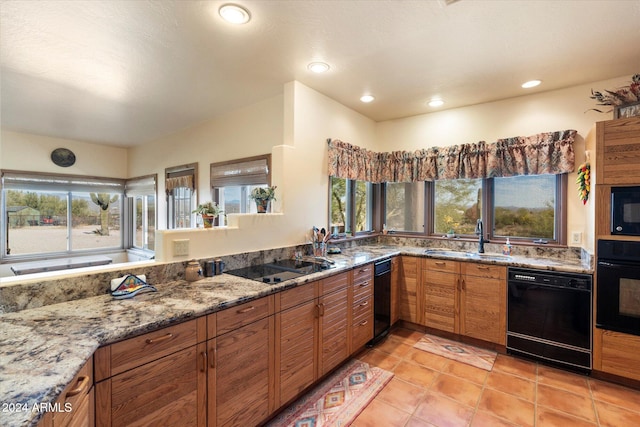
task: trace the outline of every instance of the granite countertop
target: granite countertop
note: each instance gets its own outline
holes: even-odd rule
[[[225,274],[193,282],[177,281],[155,285],[159,292],[141,294],[132,299],[114,300],[108,295],[98,296],[0,315],[0,406],[0,425],[7,427],[36,425],[42,414],[32,410],[35,405],[54,402],[98,347],[176,323],[188,320],[344,271],[359,265],[397,255],[425,256],[425,248],[373,245],[344,250],[342,254],[329,256],[336,262],[331,269],[272,285]],[[456,259],[495,264],[577,272],[591,272],[577,261],[553,260],[514,256],[506,260],[470,259],[462,252]]]

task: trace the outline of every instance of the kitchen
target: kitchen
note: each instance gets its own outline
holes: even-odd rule
[[[229,226],[205,232],[194,229],[165,230],[166,208],[162,202],[157,206],[158,230],[156,240],[156,262],[181,262],[193,258],[202,259],[300,245],[311,224],[327,224],[327,197],[308,197],[310,187],[317,194],[328,194],[325,138],[337,138],[378,151],[425,149],[425,141],[434,141],[432,145],[441,146],[484,140],[493,142],[498,138],[573,128],[579,131],[575,145],[576,165],[585,161],[585,149],[595,153],[594,122],[610,119],[612,115],[586,111],[596,106],[589,97],[592,89],[621,87],[628,84],[629,75],[638,70],[630,70],[625,73],[560,89],[467,107],[383,121],[375,121],[298,81],[285,82],[279,92],[174,134],[159,137],[152,143],[125,148],[12,130],[3,128],[0,149],[2,169],[25,170],[24,153],[30,153],[28,170],[56,173],[62,171],[49,160],[49,153],[60,146],[70,148],[77,156],[77,163],[64,171],[71,174],[127,178],[152,173],[162,176],[165,168],[201,160],[197,186],[202,200],[207,200],[209,186],[207,169],[210,163],[268,153],[272,154],[272,183],[278,184],[278,199],[274,204],[274,214],[262,216],[238,216],[230,220]],[[582,241],[572,246],[595,252],[594,226],[596,214],[593,197],[585,207],[575,196],[567,199],[568,231],[582,233]],[[172,255],[172,241],[189,239],[189,257]],[[164,183],[161,178],[157,184],[158,195],[164,193]],[[3,285],[19,282],[16,278],[2,279]],[[226,141],[222,145],[211,141]],[[98,156],[102,161],[91,161]],[[7,115],[3,107],[3,120]]]

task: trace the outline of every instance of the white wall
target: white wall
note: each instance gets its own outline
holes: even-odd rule
[[[217,150],[226,156],[215,161],[234,159],[268,152],[272,152],[272,184],[277,186],[277,200],[274,204],[274,214],[229,215],[229,225],[225,228],[209,230],[164,230],[157,233],[156,259],[163,261],[209,257],[306,243],[312,226],[328,227],[328,211],[327,138],[340,138],[367,147],[375,141],[375,122],[319,93],[297,82],[286,83],[279,105],[269,102],[270,111],[263,111],[259,108],[251,108],[236,112],[227,117],[209,123],[195,132],[200,138],[190,138],[192,131],[183,133],[183,150],[195,152],[202,140],[210,140],[219,133],[219,126],[226,127],[233,118],[246,124],[243,129],[235,129]],[[246,131],[258,128],[252,122],[263,120],[266,113],[271,113],[274,117],[280,114],[280,122],[271,124],[280,131],[279,138],[264,139],[264,131],[257,136]],[[173,242],[177,239],[189,239],[190,254],[184,257],[173,256]],[[204,170],[200,161],[199,192],[208,191],[208,161]],[[252,152],[237,149],[246,145],[248,149],[261,146],[262,151]],[[189,163],[188,157],[181,156],[182,163]],[[131,161],[134,165],[136,161],[132,156]]]
[[[123,148],[90,143],[82,141],[57,138],[17,132],[2,130],[0,136],[2,143],[2,150],[0,154],[0,168],[13,170],[47,172],[52,173],[118,178],[127,178],[127,149]],[[57,148],[67,148],[74,152],[76,159],[75,164],[69,167],[61,167],[54,164],[51,160],[51,152]]]
[[[609,120],[613,118],[612,113],[604,114],[589,110],[593,108],[608,110],[608,107],[598,107],[595,100],[590,99],[591,89],[597,90],[612,89],[630,84],[628,76],[555,91],[543,92],[506,100],[377,123],[375,151],[412,150],[434,146],[445,146],[482,141],[492,142],[500,138],[531,135],[543,132],[571,129],[577,130],[578,134],[574,148],[576,155],[576,167],[585,161],[585,141],[597,121]],[[572,246],[582,246],[589,250],[593,251],[593,203],[584,206],[576,194],[575,175],[570,175],[568,197],[568,235],[575,231],[584,233],[582,243]],[[591,155],[591,161],[595,161],[595,155]]]

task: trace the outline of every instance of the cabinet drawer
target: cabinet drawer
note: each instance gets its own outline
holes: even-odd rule
[[[91,358],[81,369],[70,384],[61,395],[57,402],[61,411],[52,412],[52,427],[63,427],[75,425],[83,425],[90,426],[89,421],[91,413],[90,408],[93,397],[93,359]],[[66,413],[67,408],[72,409]]]
[[[311,300],[316,297],[316,291],[315,291],[317,282],[313,282],[295,287],[276,294],[275,297],[279,303],[278,311],[282,311]]]
[[[322,280],[322,284],[321,295],[325,295],[334,291],[342,289],[348,285],[348,272],[335,275]]]
[[[235,307],[224,310],[217,313],[217,331],[218,335],[231,331],[273,314],[274,308],[273,300],[273,295],[262,298],[239,305]]]
[[[430,271],[438,271],[452,273],[457,273],[458,262],[450,260],[440,259],[427,259],[429,258],[423,260],[423,269]]]
[[[352,309],[352,323],[356,324],[358,320],[362,320],[361,318],[365,317],[370,316],[373,311],[373,301],[371,296],[367,298],[357,302],[353,304]]]
[[[197,325],[196,320],[186,322],[168,327],[117,343],[110,345],[111,359],[111,375],[115,375],[188,347],[197,344]]]
[[[373,279],[374,269],[373,264],[366,264],[353,269],[353,282],[355,283],[363,281],[372,281]]]
[[[363,319],[353,325],[352,330],[352,349],[356,350],[362,347],[373,338],[373,332],[374,334],[373,325],[371,319]]]
[[[369,279],[363,280],[353,283],[353,301],[356,302],[364,298],[369,297],[373,295],[373,278]]]
[[[501,279],[506,278],[506,267],[502,266],[493,265],[478,263],[471,263],[463,262],[461,268],[461,273],[464,275],[477,276],[481,277],[490,278]]]

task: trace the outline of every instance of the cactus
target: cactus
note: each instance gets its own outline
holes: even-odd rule
[[[100,207],[100,216],[101,228],[95,232],[103,236],[109,236],[109,209],[110,205],[118,200],[119,196],[117,194],[112,196],[107,193],[90,193],[90,196],[93,203]]]

